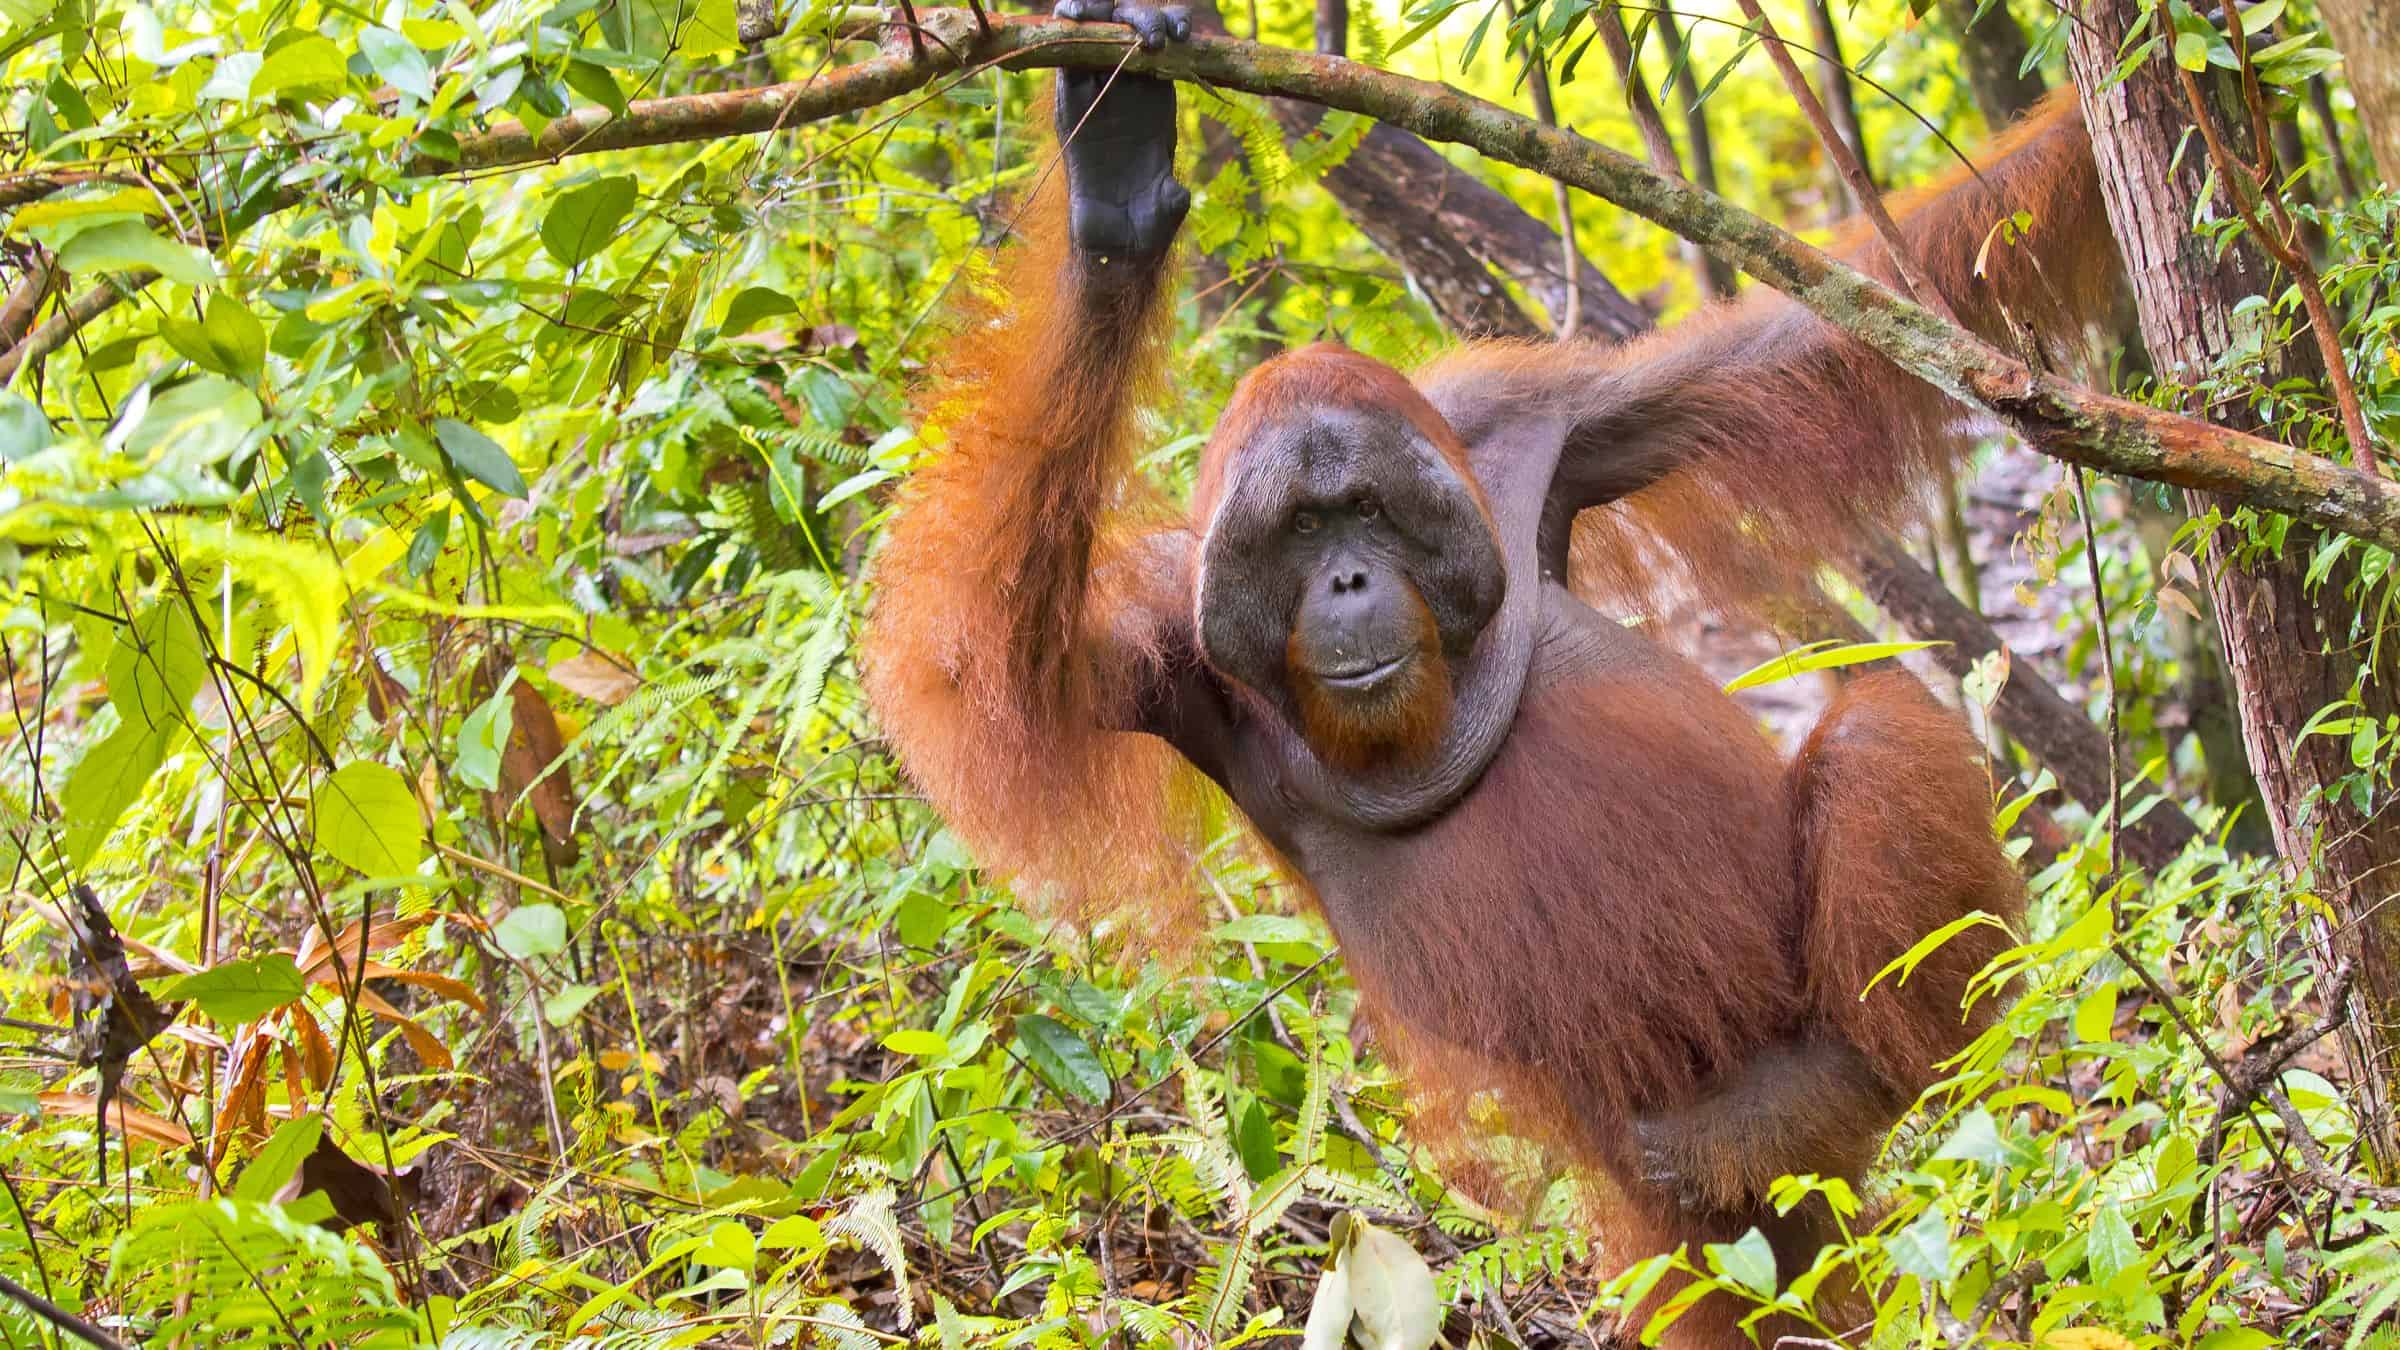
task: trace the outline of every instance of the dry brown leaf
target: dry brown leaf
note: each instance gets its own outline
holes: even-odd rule
[[[386,980],[421,988],[466,1005],[478,1012],[486,1011],[486,1003],[471,985],[455,977],[427,971],[401,969],[370,960],[365,967],[365,978]],[[315,983],[337,988],[341,987],[341,977],[333,965],[327,964],[312,970],[309,978]]]
[[[454,1059],[446,1045],[420,1024],[369,988],[359,989],[359,1006],[376,1016],[394,1023],[428,1070],[440,1072],[453,1068]]]
[[[340,932],[332,946],[326,946],[319,929],[313,927],[307,930],[295,959],[303,974],[314,980],[319,969],[331,968],[337,950],[344,962],[357,960],[360,949],[360,921],[353,920]],[[365,950],[370,953],[387,950],[421,928],[447,915],[447,911],[428,911],[408,918],[391,919],[377,924],[367,932]]]
[[[505,810],[523,796],[532,806],[545,855],[554,867],[572,864],[579,856],[579,847],[572,831],[577,804],[568,767],[560,761],[566,748],[556,717],[544,695],[521,678],[512,687],[513,716],[499,771],[500,790],[495,799],[496,810]]]
[[[606,706],[618,705],[640,688],[643,682],[632,663],[595,648],[587,648],[574,656],[552,664],[546,669],[549,678],[568,691]]]
[[[117,1101],[111,1105],[110,1116],[118,1132],[129,1137],[138,1137],[170,1147],[187,1148],[194,1142],[188,1131],[173,1122]],[[99,1107],[97,1098],[88,1094],[56,1092],[44,1092],[38,1098],[44,1114],[78,1117],[97,1117]]]

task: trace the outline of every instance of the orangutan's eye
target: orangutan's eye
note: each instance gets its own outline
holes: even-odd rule
[[[1321,524],[1320,516],[1313,510],[1303,509],[1295,512],[1291,523],[1296,533],[1307,534],[1315,532]]]
[[[1357,499],[1354,509],[1362,520],[1374,520],[1380,513],[1380,504],[1371,496],[1362,496]]]

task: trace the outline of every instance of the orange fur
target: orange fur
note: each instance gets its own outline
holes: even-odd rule
[[[1171,274],[1113,298],[1106,324],[1053,308],[1082,290],[1064,279],[1079,264],[1066,241],[1063,174],[1046,184],[1025,215],[1025,237],[992,285],[970,301],[939,364],[947,378],[922,396],[922,421],[948,428],[948,445],[916,470],[878,556],[876,602],[863,653],[867,690],[908,772],[985,862],[1084,920],[1102,916],[1098,906],[1143,897],[1183,899],[1193,847],[1194,777],[1154,738],[1124,734],[1134,658],[1150,634],[1130,616],[1179,610],[1181,596],[1159,596],[1146,568],[1110,565],[1143,531],[1170,518],[1158,499],[1128,484],[1133,413],[1162,379]]]
[[[1830,1233],[1823,1213],[1774,1214],[1762,1190],[1787,1171],[1858,1178],[1899,1111],[1978,1025],[1959,1002],[1996,938],[1979,929],[1861,1002],[1866,981],[1925,934],[1973,908],[2012,918],[2022,890],[1989,830],[1988,788],[1964,731],[1905,676],[1854,681],[1790,765],[1698,670],[1588,615],[1565,675],[1531,675],[1505,740],[1465,794],[1427,821],[1334,844],[1339,862],[1297,882],[1330,918],[1369,1013],[1420,1103],[1416,1127],[1471,1185],[1551,1176],[1538,1157],[1484,1146],[1499,1131],[1602,1183],[1585,1192],[1614,1256],[1766,1232],[1789,1279]],[[981,857],[1084,920],[1149,901],[1153,918],[1188,914],[1196,778],[1158,738],[1124,734],[1159,688],[1223,690],[1194,654],[1190,553],[1224,495],[1231,467],[1275,420],[1331,405],[1398,411],[1459,471],[1496,538],[1492,501],[1442,403],[1381,364],[1328,346],[1303,349],[1251,371],[1210,438],[1186,527],[1129,481],[1133,410],[1163,369],[1166,280],[1096,291],[1064,243],[1062,196],[1053,182],[998,282],[964,323],[921,410],[950,442],[913,477],[883,548],[866,655],[869,693],[908,770]],[[1957,450],[1958,406],[1779,296],[1760,293],[1619,351],[1479,343],[1427,370],[1423,382],[1566,415],[1632,387],[1643,423],[1619,428],[1684,450],[1677,472],[1577,523],[1576,578],[1585,594],[1644,595],[1664,577],[1729,603],[1754,602],[1904,506],[1910,485]],[[2114,273],[2087,145],[2071,105],[2058,105],[1993,148],[1987,187],[1956,183],[1902,200],[1904,226],[1955,309],[1986,332],[2003,328],[2002,297],[2028,333],[2059,339],[2094,312]],[[1291,690],[1309,746],[1335,767],[1420,751],[1480,710],[1454,703],[1430,609],[1431,658],[1391,706],[1360,709],[1301,678]],[[1635,1122],[1669,1121],[1699,1208],[1648,1182]],[[1679,1323],[1671,1345],[1726,1346],[1744,1307],[1712,1297]],[[1991,225],[2021,207],[2038,220],[2025,245],[1991,244],[1992,280],[1971,275]],[[1288,841],[1270,794],[1252,793],[1269,852]],[[1827,1044],[1847,1056],[1828,1074],[1790,1047]],[[1871,240],[1854,251],[1872,271],[1883,265]]]
[[[1420,381],[1530,390],[1572,385],[1580,372],[1616,371],[1675,394],[1670,425],[1629,428],[1628,434],[1673,438],[1689,455],[1679,470],[1630,497],[1580,515],[1574,531],[1572,580],[1577,592],[1603,608],[1648,609],[1666,586],[1761,615],[1846,542],[1890,525],[1914,501],[1913,492],[1973,441],[1958,434],[1971,411],[1776,291],[1755,284],[1744,296],[1605,352],[1579,344],[1473,343],[1431,364]],[[1968,327],[2014,351],[2019,332],[2045,343],[2065,343],[2107,312],[2122,279],[2079,106],[2067,89],[1975,156],[1980,178],[1963,170],[1889,202],[1925,273]],[[1855,222],[1839,233],[1842,256],[1887,284],[1899,285],[1879,240]],[[2012,244],[2000,224],[2021,211],[2033,218],[2031,230]]]
[[[1363,696],[1326,689],[1297,656],[1298,631],[1292,633],[1285,663],[1305,737],[1317,754],[1345,770],[1360,770],[1385,759],[1417,763],[1438,743],[1450,717],[1453,691],[1436,621],[1429,607],[1412,589],[1409,593],[1417,616],[1416,656],[1388,685]]]

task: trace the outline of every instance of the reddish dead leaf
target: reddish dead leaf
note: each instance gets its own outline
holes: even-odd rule
[[[187,1148],[194,1142],[189,1132],[173,1122],[117,1101],[112,1103],[109,1110],[110,1122],[121,1135],[140,1138],[171,1147]],[[44,1114],[73,1117],[97,1118],[101,1106],[97,1097],[80,1093],[46,1092],[38,1096]]]
[[[616,706],[641,688],[643,681],[631,663],[595,648],[588,648],[574,656],[550,665],[545,673],[558,685],[572,693],[605,706]]]
[[[321,1088],[331,1081],[336,1062],[331,1043],[314,1017],[303,1013],[296,1013],[291,1020],[297,1035],[302,1066],[312,1084]]]
[[[367,979],[387,980],[424,989],[445,998],[465,1004],[478,1012],[486,1011],[486,1003],[468,983],[454,977],[433,972],[401,969],[370,960],[364,972]],[[314,983],[340,989],[341,975],[328,963],[312,971],[309,978]]]
[[[376,1016],[394,1023],[428,1070],[439,1072],[453,1068],[454,1060],[446,1045],[423,1026],[369,988],[359,990],[359,1006]]]
[[[295,959],[302,973],[313,980],[319,970],[336,968],[334,958],[337,951],[343,964],[356,962],[360,952],[360,921],[354,920],[345,926],[331,946],[325,944],[320,930],[313,927],[307,930]],[[418,930],[447,915],[446,911],[428,911],[408,918],[389,919],[374,925],[366,934],[365,951],[371,953],[387,950]]]
[[[500,790],[494,800],[495,812],[504,812],[522,796],[532,807],[546,857],[554,867],[572,864],[579,856],[579,847],[572,831],[577,804],[568,768],[561,760],[566,747],[555,714],[539,690],[522,678],[511,686],[513,713],[508,743],[503,752],[499,774]]]

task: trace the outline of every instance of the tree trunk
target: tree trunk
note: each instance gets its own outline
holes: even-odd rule
[[[2234,556],[2240,541],[2223,528],[2207,539],[2208,581],[2227,665],[2233,676],[2248,754],[2282,858],[2330,904],[2335,920],[2318,932],[2324,961],[2355,960],[2359,982],[2345,1036],[2364,1136],[2387,1166],[2393,1158],[2388,1083],[2390,1031],[2400,1024],[2400,907],[2384,905],[2400,875],[2400,816],[2364,814],[2337,788],[2351,772],[2344,743],[2334,738],[2297,736],[2310,717],[2358,689],[2368,715],[2379,720],[2400,711],[2390,680],[2362,677],[2347,645],[2353,620],[2348,569],[2338,567],[2314,598],[2304,583],[2315,535],[2295,525],[2278,555],[2245,564]],[[2131,274],[2143,337],[2163,379],[2194,378],[2235,341],[2237,305],[2274,284],[2259,252],[2244,241],[2222,249],[2188,229],[2193,204],[2208,187],[2208,156],[2185,150],[2193,116],[2164,60],[2151,60],[2114,87],[2106,86],[2126,34],[2140,14],[2136,0],[2085,0],[2069,49],[2098,160],[2103,197]],[[2313,345],[2291,342],[2278,353],[2292,374],[2312,374]],[[2247,407],[2219,410],[2220,421],[2250,430],[2259,426]],[[2220,503],[2191,493],[2189,509],[2204,514]],[[2232,135],[2241,119],[2222,119]]]
[[[1977,18],[1980,0],[1941,0],[1941,14],[1957,37],[1969,88],[1987,124],[1996,129],[2008,124],[2029,110],[2046,90],[2039,73],[2025,70],[2029,47],[2024,31],[2003,2]]]
[[[2400,175],[2400,7],[2391,0],[2319,0],[2318,8],[2338,49],[2344,55],[2346,75],[2376,162],[2387,185]]]

